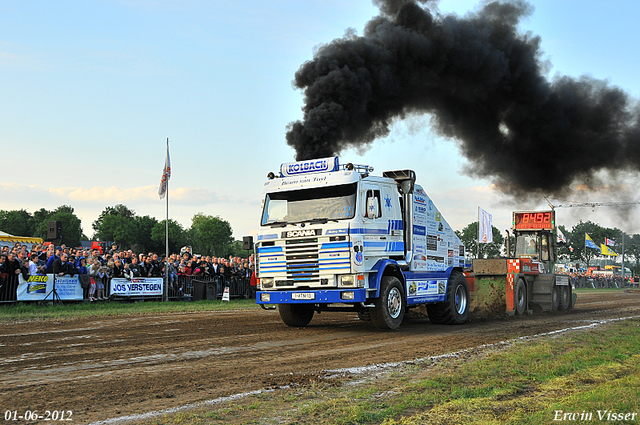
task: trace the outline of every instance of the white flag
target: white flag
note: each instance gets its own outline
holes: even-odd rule
[[[478,206],[478,221],[479,225],[478,227],[479,231],[478,242],[481,243],[493,243],[492,224],[492,215],[487,212]]]
[[[567,243],[567,240],[565,236],[559,227],[557,229],[557,243]]]
[[[171,171],[169,151],[168,144],[167,146],[167,150],[165,163],[161,180],[158,193],[161,200],[165,197],[167,190],[168,182],[171,176]]]

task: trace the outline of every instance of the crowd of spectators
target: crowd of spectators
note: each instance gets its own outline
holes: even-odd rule
[[[55,274],[59,276],[68,275],[87,275],[91,278],[86,298],[92,301],[106,299],[106,286],[111,278],[164,277],[166,270],[170,289],[180,290],[178,282],[180,276],[194,276],[208,278],[222,277],[227,279],[236,278],[244,278],[251,279],[251,286],[255,287],[255,280],[253,255],[248,258],[232,257],[226,258],[211,256],[194,255],[188,246],[180,253],[171,253],[167,263],[165,255],[154,253],[136,253],[131,250],[120,250],[114,244],[108,252],[102,253],[97,249],[86,249],[51,245],[33,245],[31,249],[21,243],[16,243],[12,246],[2,246],[0,253],[0,300],[16,299],[14,295],[7,292],[11,289],[5,283],[11,279],[17,280],[17,275],[22,274],[25,281],[31,275]],[[634,282],[631,277],[624,280],[619,275],[601,275],[581,272],[569,274],[575,287],[620,287],[631,286]]]
[[[0,300],[7,299],[2,297],[2,291],[7,289],[4,283],[12,276],[22,274],[26,281],[30,275],[54,274],[59,276],[68,275],[87,275],[91,276],[88,297],[90,301],[106,299],[105,286],[111,278],[164,277],[166,273],[170,287],[177,289],[179,276],[197,276],[210,278],[218,276],[225,278],[247,278],[252,280],[251,286],[255,286],[255,280],[253,255],[248,258],[233,257],[225,258],[212,256],[194,255],[188,246],[180,253],[171,253],[167,262],[166,256],[151,252],[147,253],[136,253],[131,250],[120,250],[114,244],[108,252],[101,253],[98,249],[86,249],[51,245],[35,245],[29,250],[26,245],[15,243],[13,247],[3,246],[0,255]]]
[[[633,286],[633,283],[638,284],[638,279],[631,276],[627,276],[623,279],[622,275],[605,274],[578,272],[569,274],[572,283],[575,288],[587,288],[591,287],[596,288],[620,288]]]

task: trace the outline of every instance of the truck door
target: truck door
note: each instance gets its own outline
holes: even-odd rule
[[[404,256],[404,251],[403,226],[402,211],[400,207],[400,199],[396,186],[382,185],[382,218],[387,224],[388,233],[386,251],[388,256]]]
[[[362,186],[360,205],[363,217],[363,228],[361,231],[363,238],[365,261],[367,267],[372,267],[379,258],[385,256],[385,250],[387,245],[388,233],[388,226],[385,220],[382,219],[383,212],[382,203],[382,193],[379,185],[370,183],[367,183]]]
[[[388,185],[368,183],[363,185],[362,204],[364,227],[363,232],[365,257],[376,257],[371,265],[375,264],[378,258],[404,254],[402,219],[398,196],[395,188]]]

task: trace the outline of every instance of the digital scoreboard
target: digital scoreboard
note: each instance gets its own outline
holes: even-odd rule
[[[551,211],[535,212],[513,212],[513,230],[555,230],[555,211]]]

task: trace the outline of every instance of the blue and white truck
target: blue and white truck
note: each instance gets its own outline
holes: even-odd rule
[[[290,326],[303,327],[309,324],[316,311],[353,311],[363,320],[371,320],[377,328],[394,329],[399,327],[408,308],[425,304],[431,323],[464,324],[469,312],[469,286],[463,274],[464,260],[464,246],[421,186],[417,185],[415,172],[411,170],[386,171],[380,176],[373,176],[373,168],[365,165],[340,164],[337,156],[282,164],[278,174],[270,173],[263,189],[263,210],[255,247],[258,283],[257,302],[264,305],[275,304],[284,323]]]

